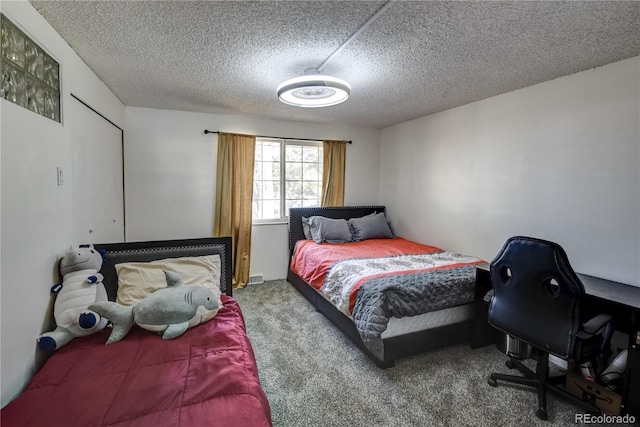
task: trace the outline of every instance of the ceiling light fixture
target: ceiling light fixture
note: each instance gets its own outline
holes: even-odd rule
[[[294,106],[312,108],[336,105],[345,101],[349,96],[351,88],[348,82],[338,78],[326,75],[319,74],[318,69],[312,68],[306,70],[304,76],[297,77],[287,80],[278,86],[277,91],[279,99],[284,103]]]
[[[287,80],[277,87],[277,94],[279,98],[283,103],[294,106],[310,108],[333,106],[341,103],[347,100],[351,91],[351,86],[344,80],[336,77],[320,74],[325,65],[374,21],[391,5],[392,1],[388,1],[373,15],[353,34],[340,46],[318,67],[305,70],[305,75]]]

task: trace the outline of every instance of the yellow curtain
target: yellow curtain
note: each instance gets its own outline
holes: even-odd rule
[[[346,141],[325,140],[323,143],[323,173],[322,196],[321,206],[326,207],[344,206],[345,167],[346,155]]]
[[[233,272],[233,287],[238,288],[246,286],[249,276],[252,218],[253,179],[255,148],[255,136],[226,133],[220,133],[218,139],[217,169],[216,180],[216,197],[214,227],[214,236],[232,236]]]

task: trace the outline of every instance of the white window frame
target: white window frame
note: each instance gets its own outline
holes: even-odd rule
[[[257,137],[256,142],[260,141],[271,142],[280,142],[280,148],[280,211],[282,214],[280,218],[258,219],[254,218],[251,222],[255,225],[276,224],[288,223],[288,215],[286,215],[286,149],[286,145],[306,146],[323,147],[323,142],[319,140],[317,141],[302,140],[275,138],[262,137]],[[322,168],[319,172],[322,174]],[[320,164],[322,164],[322,158]]]

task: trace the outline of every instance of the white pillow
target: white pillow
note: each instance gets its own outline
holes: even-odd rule
[[[219,254],[205,256],[170,258],[148,262],[140,262],[120,263],[115,265],[118,278],[118,288],[116,302],[122,305],[129,306],[138,302],[154,291],[167,286],[163,270],[173,271],[179,274],[187,286],[196,284],[215,289],[220,290],[220,258]]]

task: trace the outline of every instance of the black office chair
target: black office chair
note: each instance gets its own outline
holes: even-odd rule
[[[543,240],[520,236],[510,238],[490,265],[490,271],[494,294],[490,304],[488,318],[491,325],[505,333],[531,346],[533,357],[538,359],[535,374],[513,356],[505,363],[510,369],[516,368],[525,376],[518,376],[493,373],[488,380],[489,385],[496,387],[498,380],[536,387],[538,395],[538,407],[536,415],[543,420],[547,420],[546,397],[548,389],[558,392],[576,403],[585,403],[556,386],[564,377],[549,378],[549,355],[551,354],[578,364],[594,359],[608,343],[603,345],[603,336],[596,334],[611,317],[600,317],[596,326],[591,325],[590,333],[585,333],[581,319],[580,305],[584,292],[584,287],[572,268],[565,252],[558,244]]]

